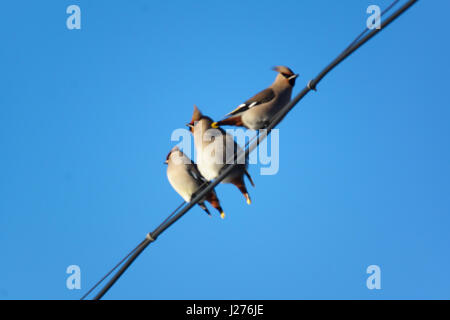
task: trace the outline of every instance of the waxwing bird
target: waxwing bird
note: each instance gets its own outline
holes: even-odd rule
[[[210,117],[204,116],[195,105],[192,120],[188,125],[194,137],[194,142],[197,153],[197,165],[200,172],[208,182],[218,177],[225,168],[236,162],[236,157],[244,150],[235,142],[233,137],[220,128],[211,128],[213,121]],[[234,185],[239,189],[246,199],[247,203],[251,205],[251,200],[245,185],[244,176],[245,174],[254,187],[252,179],[247,170],[248,163],[246,158],[242,163],[238,163],[228,176],[221,183],[230,183]]]
[[[273,68],[273,70],[279,72],[275,80],[270,87],[260,92],[245,102],[240,105],[233,111],[226,115],[226,118],[220,121],[212,123],[213,129],[223,125],[243,126],[249,129],[256,130],[266,128],[275,114],[291,100],[292,91],[298,74],[294,74],[292,70],[284,66],[278,66]]]
[[[206,182],[206,181],[201,175],[196,166],[178,147],[174,147],[168,155],[165,162],[167,165],[167,176],[171,185],[175,190],[186,202],[190,202],[195,194]],[[203,199],[198,204],[207,214],[211,216],[209,211],[204,202],[204,201],[208,201],[214,208],[218,210],[222,219],[226,216],[225,215],[222,209],[218,198],[214,190],[213,190]]]

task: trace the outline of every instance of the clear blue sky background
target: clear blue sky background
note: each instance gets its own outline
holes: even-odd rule
[[[172,145],[169,134],[190,120],[193,103],[216,119],[247,98],[270,84],[275,75],[269,68],[283,63],[301,74],[295,94],[328,63],[365,27],[367,5],[378,4],[384,8],[390,1],[288,1],[9,1],[3,3],[0,21],[0,149],[0,299],[77,299],[173,210],[182,200],[167,183],[164,160]],[[450,214],[449,85],[448,1],[420,1],[417,5],[330,74],[320,85],[318,93],[309,94],[281,125],[280,172],[274,176],[260,176],[258,165],[250,168],[257,187],[249,189],[255,203],[248,207],[235,187],[221,184],[218,189],[228,219],[209,218],[196,207],[144,253],[105,298],[118,299],[171,299],[450,298]],[[382,269],[382,291],[371,291],[366,288],[366,268],[374,263]],[[66,7],[77,3],[82,9],[82,29],[71,31],[66,28]],[[82,271],[82,291],[66,289],[66,266],[78,264]]]

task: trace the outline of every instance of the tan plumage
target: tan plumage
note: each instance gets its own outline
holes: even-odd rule
[[[293,71],[287,67],[283,66],[278,66],[272,69],[278,72],[278,74],[275,80],[270,87],[260,92],[245,102],[240,105],[234,110],[226,115],[226,118],[212,124],[212,128],[218,128],[219,126],[226,125],[242,126],[254,130],[265,128],[270,122],[274,115],[284,106],[290,101],[294,84],[298,75],[293,73]]]
[[[235,142],[233,137],[221,129],[215,129],[211,127],[212,119],[202,114],[198,108],[194,105],[194,111],[192,119],[188,126],[190,127],[194,137],[194,142],[197,153],[197,166],[200,172],[206,180],[210,181],[218,177],[224,169],[235,162],[235,157],[242,152],[242,148]],[[247,170],[248,163],[246,158],[243,163],[239,163],[232,171],[221,183],[231,183],[238,187],[241,192],[245,197],[249,205],[251,202],[250,197],[246,188],[244,180],[246,174],[253,186],[254,184]]]
[[[168,155],[165,162],[167,165],[167,176],[171,185],[175,190],[186,202],[190,202],[195,193],[200,190],[201,187],[205,186],[206,182],[198,170],[196,165],[177,147],[174,147]],[[211,215],[204,202],[205,201],[210,202],[212,206],[218,210],[223,219],[225,215],[220,205],[220,203],[214,190],[198,203],[201,208],[209,215]]]

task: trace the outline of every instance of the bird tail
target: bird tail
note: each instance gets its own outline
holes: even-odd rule
[[[198,204],[210,217],[211,215],[211,214],[209,210],[206,206],[204,202],[202,202]]]
[[[244,172],[245,174],[249,180],[252,186],[255,187],[255,185],[248,171],[247,170],[246,168]]]
[[[219,210],[220,215],[222,219],[225,218],[225,213],[224,213],[216,194],[215,191],[211,191],[213,192],[209,193],[206,199],[218,212]]]

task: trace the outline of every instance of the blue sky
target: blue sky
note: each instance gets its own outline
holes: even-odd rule
[[[295,94],[364,29],[368,4],[379,4],[383,9],[390,1],[328,1],[141,1],[20,1],[2,3],[0,65],[0,195],[0,252],[0,299],[79,299],[81,295],[170,213],[182,200],[169,186],[163,161],[173,144],[170,133],[190,120],[193,103],[216,119],[274,81],[273,65],[284,64],[300,74]],[[191,211],[147,249],[105,298],[116,299],[385,299],[450,298],[450,232],[450,173],[448,81],[450,46],[447,40],[449,2],[422,1],[331,73],[320,85],[317,93],[310,93],[280,125],[280,172],[273,176],[260,176],[258,165],[249,168],[257,186],[249,189],[254,203],[249,207],[234,186],[220,185],[217,190],[228,219],[208,218],[198,207]],[[66,267],[76,264],[82,269],[82,291],[66,289]],[[81,6],[82,30],[66,29],[66,8],[73,3]],[[380,265],[382,290],[366,289],[367,266]]]

